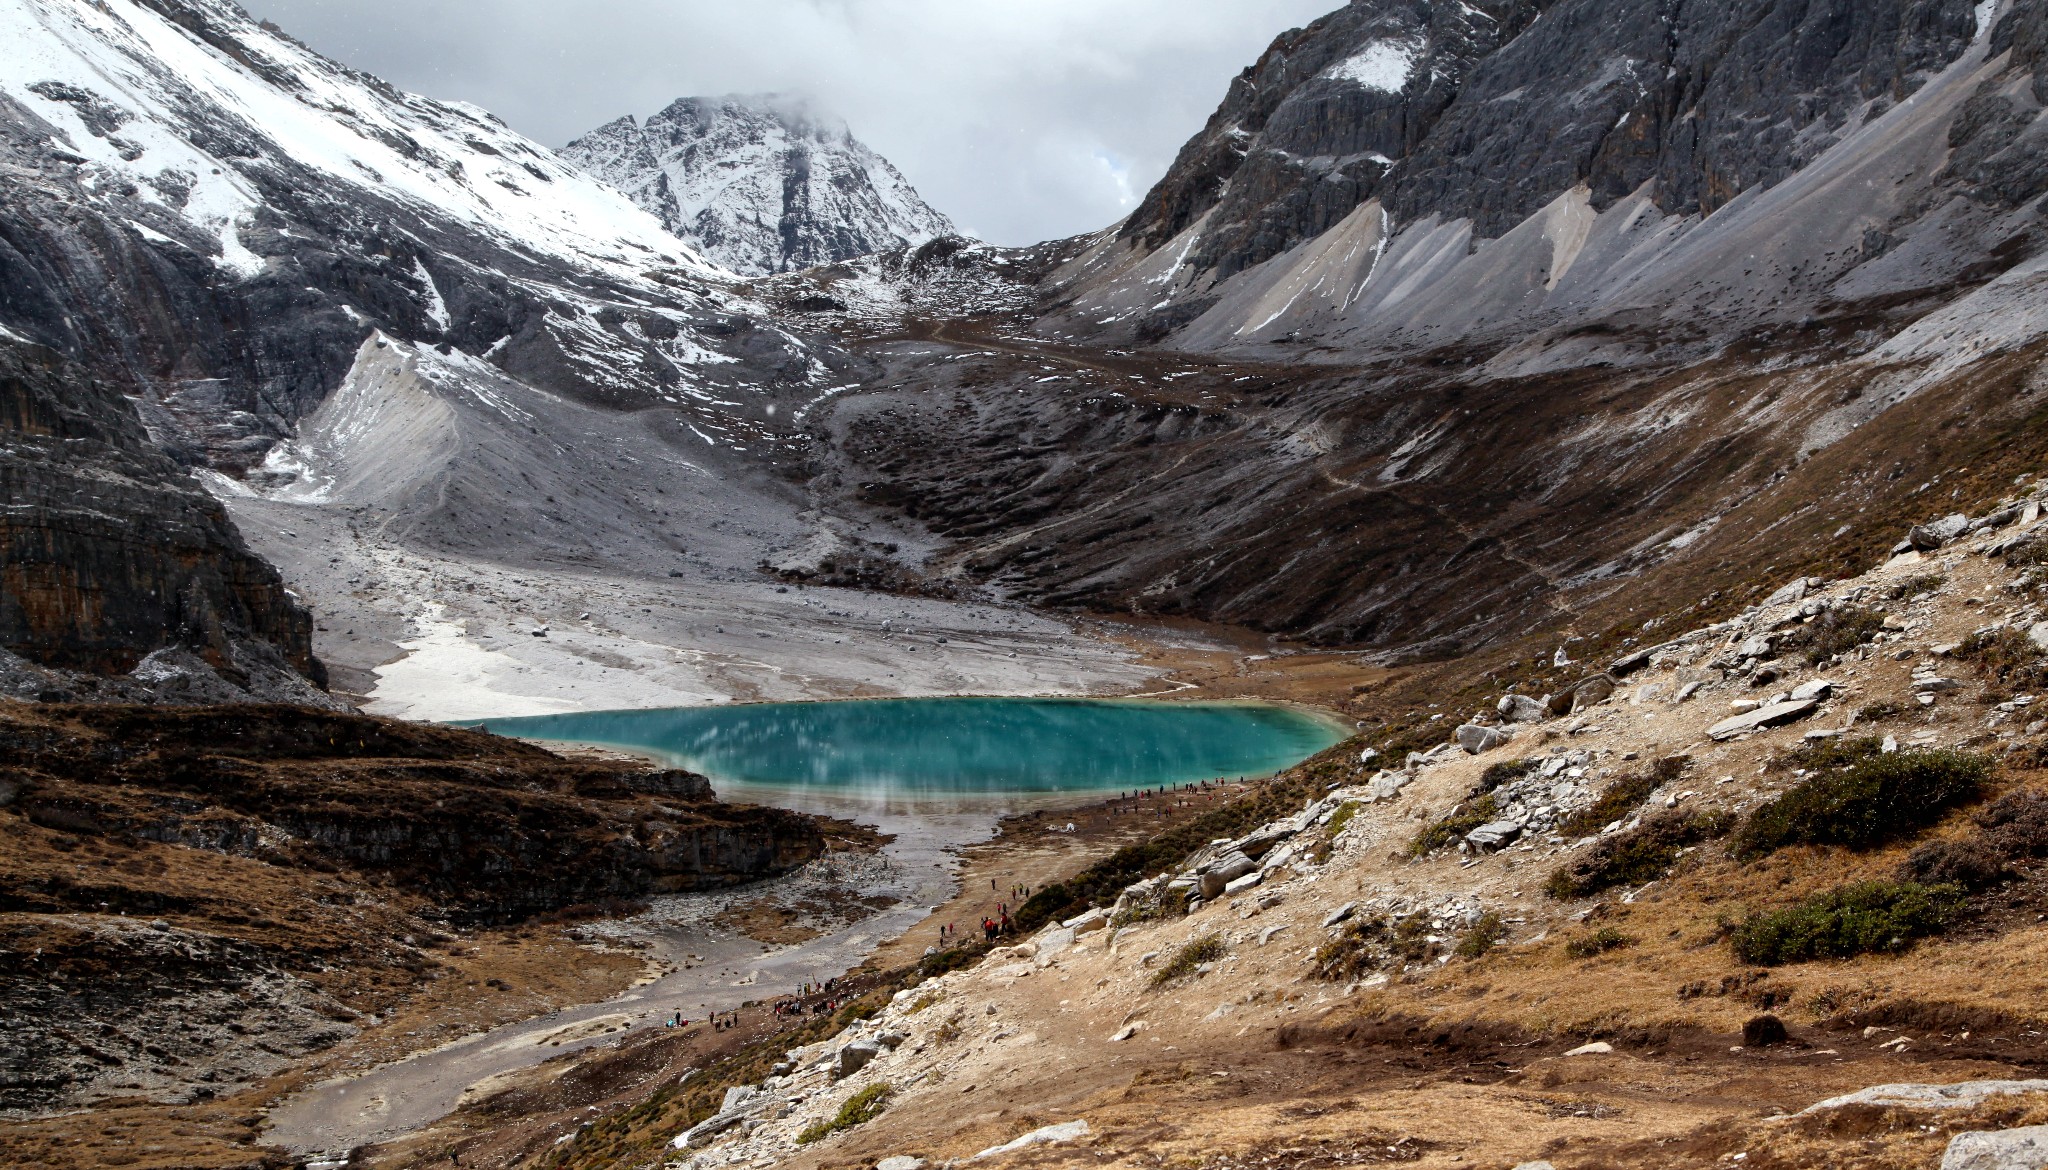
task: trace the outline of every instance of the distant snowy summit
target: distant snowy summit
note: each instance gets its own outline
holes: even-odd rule
[[[956,233],[949,219],[927,205],[891,163],[855,138],[842,121],[820,115],[801,100],[781,95],[734,96],[679,99],[642,125],[628,115],[575,140],[560,152],[565,159],[616,187],[713,262],[745,275],[765,275],[836,262]]]

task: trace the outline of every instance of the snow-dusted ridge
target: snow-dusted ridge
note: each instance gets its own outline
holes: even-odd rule
[[[955,232],[950,220],[929,206],[891,163],[852,135],[846,124],[784,94],[680,99],[642,123],[622,117],[567,145],[562,156],[613,185],[712,260],[739,273],[758,276],[842,261],[866,254],[923,243]]]
[[[141,198],[178,211],[221,244],[224,264],[247,276],[261,265],[238,242],[238,228],[264,201],[261,180],[248,173],[279,157],[317,171],[323,179],[408,203],[424,214],[449,217],[511,245],[631,277],[656,263],[720,275],[646,213],[472,105],[441,102],[405,93],[319,56],[219,0],[183,0],[182,6],[233,32],[233,42],[213,43],[152,6],[119,0],[96,6],[71,0],[0,0],[0,90],[46,121],[108,183],[133,182]]]

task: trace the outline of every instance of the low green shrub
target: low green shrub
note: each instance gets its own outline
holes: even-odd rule
[[[1926,842],[1914,850],[1900,867],[1899,880],[1927,885],[1953,884],[1975,894],[2016,877],[2009,864],[2048,855],[2048,795],[2029,788],[2012,791],[1978,813],[1974,819],[1976,830],[1971,836]]]
[[[1940,933],[1954,921],[1963,904],[1964,890],[1957,885],[1925,885],[1909,882],[1873,881],[1837,888],[1787,908],[1753,914],[1731,931],[1729,936],[1735,956],[1742,962],[1762,966],[1903,950],[1917,939]]]
[[[1520,780],[1538,769],[1542,761],[1535,759],[1521,759],[1493,764],[1484,770],[1479,780],[1474,794],[1479,795],[1492,792],[1507,784]]]
[[[2048,654],[2035,644],[2026,632],[2011,626],[1988,633],[1974,633],[1964,640],[1954,652],[1956,658],[1971,663],[1983,674],[2008,690],[2038,693],[2048,689]]]
[[[1568,900],[1588,896],[1614,887],[1642,885],[1665,876],[1686,848],[1726,835],[1733,826],[1733,816],[1724,812],[1673,811],[1652,816],[1634,829],[1601,840],[1583,856],[1553,872],[1544,889],[1553,899]]]
[[[1567,956],[1574,959],[1588,959],[1618,949],[1634,945],[1638,940],[1608,926],[1569,941],[1564,948]]]
[[[1367,917],[1356,918],[1346,924],[1339,934],[1322,945],[1314,955],[1315,976],[1326,981],[1345,982],[1402,962],[1423,962],[1436,958],[1441,952],[1440,944],[1432,938],[1429,917],[1421,913],[1397,918]]]
[[[1333,838],[1340,834],[1363,805],[1358,801],[1345,801],[1334,812],[1326,827],[1326,837]]]
[[[1668,757],[1658,761],[1647,771],[1626,776],[1614,782],[1589,806],[1565,818],[1558,826],[1558,833],[1570,837],[1583,837],[1598,832],[1613,822],[1623,820],[1646,800],[1657,788],[1681,775],[1690,761],[1684,757]]]
[[[1461,958],[1473,960],[1483,957],[1503,941],[1507,933],[1506,924],[1498,913],[1485,912],[1472,926],[1460,940],[1453,952]]]
[[[1491,794],[1484,794],[1455,807],[1450,814],[1424,828],[1406,847],[1406,854],[1413,858],[1423,857],[1461,839],[1468,833],[1493,819],[1499,812],[1498,799]]]
[[[1871,755],[1848,765],[1811,775],[1777,798],[1754,810],[1736,832],[1730,852],[1740,860],[1753,860],[1790,845],[1837,845],[1859,850],[1874,848],[1911,836],[1931,825],[1950,809],[1979,797],[1995,766],[1989,758],[1974,753],[1938,750]]]
[[[1785,649],[1802,652],[1810,665],[1817,665],[1872,641],[1884,628],[1885,615],[1877,610],[1858,607],[1845,607],[1824,612],[1794,632],[1785,642]]]
[[[797,1140],[799,1144],[809,1144],[872,1120],[880,1115],[893,1091],[888,1083],[876,1083],[861,1090],[848,1099],[831,1120],[815,1123],[799,1133]]]
[[[1887,593],[1887,599],[1895,602],[1907,600],[1938,591],[1946,582],[1946,578],[1937,574],[1926,574],[1910,578],[1893,586]]]
[[[1194,974],[1201,964],[1219,961],[1227,952],[1227,947],[1220,935],[1210,934],[1194,939],[1184,946],[1152,977],[1151,984],[1155,987],[1163,986],[1178,979]]]

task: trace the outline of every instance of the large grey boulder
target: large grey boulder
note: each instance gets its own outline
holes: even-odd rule
[[[1212,899],[1219,895],[1230,882],[1256,870],[1257,863],[1242,853],[1234,850],[1214,860],[1204,867],[1200,875],[1202,898]]]
[[[2048,1167],[2048,1126],[2036,1126],[2000,1131],[1975,1131],[1956,1134],[1946,1150],[1939,1170],[2043,1170]]]
[[[1817,583],[1814,579],[1802,577],[1787,584],[1769,596],[1763,603],[1766,608],[1789,604],[1803,600],[1813,585]]]
[[[1913,549],[1924,552],[1937,550],[1965,533],[1969,528],[1969,521],[1966,516],[1956,513],[1925,525],[1916,526],[1909,530],[1907,541]]]
[[[1869,1105],[1925,1109],[1938,1108],[1974,1108],[1994,1097],[2041,1093],[2048,1093],[2048,1079],[2010,1080],[1986,1079],[1947,1084],[1897,1083],[1878,1085],[1816,1103],[1801,1112],[1805,1114],[1857,1105]]]
[[[882,1054],[882,1047],[872,1040],[861,1040],[849,1043],[838,1050],[835,1057],[834,1071],[835,1076],[843,1078],[859,1071]]]
[[[1525,826],[1519,822],[1504,820],[1484,824],[1466,834],[1465,841],[1479,848],[1498,849],[1511,842],[1523,832]]]
[[[1498,714],[1509,723],[1524,723],[1541,722],[1549,717],[1549,710],[1539,701],[1531,697],[1517,694],[1510,694],[1503,697],[1497,706]]]
[[[1733,717],[1716,724],[1708,729],[1709,737],[1718,741],[1731,739],[1746,732],[1788,724],[1810,714],[1820,706],[1818,700],[1789,701],[1774,703]]]
[[[1454,735],[1460,747],[1469,754],[1478,755],[1497,748],[1507,741],[1508,737],[1500,729],[1467,724],[1457,728]]]

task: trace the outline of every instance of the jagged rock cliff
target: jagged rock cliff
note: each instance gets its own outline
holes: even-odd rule
[[[893,165],[853,136],[847,126],[784,94],[680,99],[641,124],[629,115],[569,143],[562,156],[619,189],[710,260],[743,275],[764,275],[832,263],[903,246],[917,246],[954,231],[946,217],[929,207]]]
[[[310,698],[294,671],[320,681],[325,676],[311,649],[312,619],[287,592],[276,570],[249,551],[219,503],[183,468],[152,447],[129,402],[84,368],[43,347],[0,338],[0,548],[0,648],[50,668],[125,675],[159,651],[190,651],[240,689],[282,698]],[[168,670],[174,654],[154,664]]]

